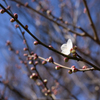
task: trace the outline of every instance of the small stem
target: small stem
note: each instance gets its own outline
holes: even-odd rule
[[[98,41],[99,41],[96,29],[92,19],[90,13],[89,9],[87,5],[86,0],[83,0],[84,4],[86,8],[86,10],[90,23],[91,26],[94,32],[94,36],[95,34],[94,39]]]

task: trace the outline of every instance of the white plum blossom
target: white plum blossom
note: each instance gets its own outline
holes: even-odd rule
[[[70,50],[73,48],[73,44],[71,40],[72,39],[68,39],[67,43],[66,43],[61,46],[61,50],[63,51],[60,51],[64,54],[69,55],[70,54]]]

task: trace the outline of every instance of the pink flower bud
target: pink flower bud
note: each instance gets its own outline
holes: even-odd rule
[[[43,81],[46,85],[47,83],[47,79],[44,79]]]
[[[28,54],[23,54],[23,56],[28,56]]]
[[[85,7],[83,13],[86,13],[86,9]]]
[[[37,79],[38,78],[38,74],[34,73],[31,73],[33,74],[29,77],[32,79]]]
[[[55,69],[58,70],[62,68],[60,66],[56,66]]]
[[[47,10],[47,15],[51,15],[51,11],[49,10]]]
[[[68,73],[71,74],[72,74],[72,70],[68,70]]]
[[[71,49],[70,52],[71,53],[76,53],[76,50],[75,49]]]
[[[35,67],[31,67],[31,70],[35,70]]]
[[[72,48],[76,50],[77,48],[77,46],[75,46]]]
[[[6,11],[4,9],[0,9],[0,13],[2,14]]]
[[[25,32],[25,31],[23,31],[22,33],[24,36]]]
[[[27,65],[27,61],[24,61],[24,64]]]
[[[36,66],[38,63],[38,61],[35,61],[34,65]]]
[[[5,9],[10,10],[11,6],[9,6]]]
[[[78,55],[75,53],[73,53],[73,57],[76,57]]]
[[[35,52],[31,52],[31,55],[35,54],[33,53]]]
[[[25,29],[28,29],[28,25],[25,25]]]
[[[20,61],[20,63],[23,63],[23,61]]]
[[[71,65],[71,68],[75,68],[74,64],[72,67]]]
[[[32,57],[28,57],[28,60],[32,60]]]
[[[49,90],[47,90],[47,94],[50,95],[51,93],[51,91]]]
[[[66,62],[68,62],[69,58],[65,57],[64,60]]]
[[[54,48],[50,45],[49,46],[50,48]]]
[[[19,54],[19,52],[20,51],[16,50],[16,54]]]
[[[35,52],[33,60],[34,59],[35,61],[38,57],[38,56]]]
[[[24,45],[26,42],[25,38],[23,41]]]
[[[8,40],[6,43],[7,46],[12,44],[11,43],[9,40]]]
[[[11,52],[13,50],[10,46],[9,49]]]
[[[78,70],[74,65],[70,68],[72,68],[72,72],[77,72]]]
[[[62,20],[62,17],[59,17],[59,20]]]
[[[42,63],[43,65],[47,63],[47,61],[42,61]]]
[[[32,64],[34,63],[31,61],[29,61],[30,66]]]
[[[27,48],[23,48],[24,51],[27,51],[29,49]]]
[[[28,6],[28,2],[26,2],[24,6],[27,7]]]
[[[40,43],[38,41],[34,41],[34,45],[36,45]]]
[[[87,67],[88,66],[83,66],[82,69],[86,69]]]
[[[67,20],[66,22],[65,20],[65,24],[68,24]]]
[[[11,17],[10,22],[14,22],[15,20],[16,19],[12,18]]]
[[[16,13],[14,13],[14,18],[17,19],[18,18],[18,14]]]
[[[48,62],[53,63],[53,58],[51,56],[48,58]]]
[[[20,26],[17,24],[16,23],[15,28],[18,28]]]

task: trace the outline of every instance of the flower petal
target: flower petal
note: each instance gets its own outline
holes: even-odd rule
[[[74,48],[73,47],[73,45],[71,39],[68,39],[67,43],[63,44],[61,47],[62,53],[68,55],[70,54],[70,49]]]

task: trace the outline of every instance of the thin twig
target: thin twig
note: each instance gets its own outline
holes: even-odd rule
[[[31,9],[33,11],[44,17],[49,20],[56,24],[64,28],[64,29],[66,29],[67,31],[72,32],[74,34],[78,35],[78,36],[87,36],[87,37],[90,37],[92,40],[95,41],[96,43],[100,44],[100,42],[94,39],[91,35],[89,35],[89,33],[86,32],[84,29],[78,26],[75,26],[76,25],[70,24],[70,23],[67,23],[68,25],[70,25],[81,30],[81,31],[84,31],[82,33],[78,33],[78,32],[74,31],[66,27],[66,25],[63,25],[63,24],[59,23],[58,22],[52,19],[53,19],[43,14],[43,13],[42,13],[29,6],[29,5],[26,6],[27,8]],[[21,6],[25,6],[23,3],[20,2],[15,0],[11,0],[13,1],[20,4]],[[52,15],[52,13],[51,15],[53,18],[59,19]],[[64,21],[63,22],[64,22]],[[65,24],[65,23],[64,24]]]
[[[72,70],[72,68],[62,65],[56,62],[52,62],[53,64],[62,68],[64,68],[68,70]],[[90,71],[93,70],[91,71],[96,70],[93,66],[92,68],[80,69],[78,69],[78,71],[82,71],[82,72],[86,71]],[[40,56],[38,56],[39,59],[49,62],[48,59],[46,59]],[[34,55],[28,55],[28,57],[34,57]]]
[[[0,5],[10,16],[16,20],[16,22],[22,26],[33,38],[39,42],[39,44],[40,44],[49,49],[61,55],[63,55],[63,56],[68,58],[71,59],[79,61],[81,61],[85,62],[93,67],[98,70],[100,70],[100,68],[99,68],[93,64],[88,61],[84,59],[81,59],[79,58],[66,55],[60,52],[55,49],[48,46],[42,42],[32,34],[29,30],[25,28],[23,24],[17,19],[14,18],[14,17],[10,12],[6,10],[4,6],[1,4]]]
[[[94,32],[94,39],[98,41],[99,41],[96,29],[92,19],[90,13],[89,9],[87,5],[86,0],[83,0],[84,4],[84,5],[86,8],[86,12],[88,16],[90,23],[91,26]]]

